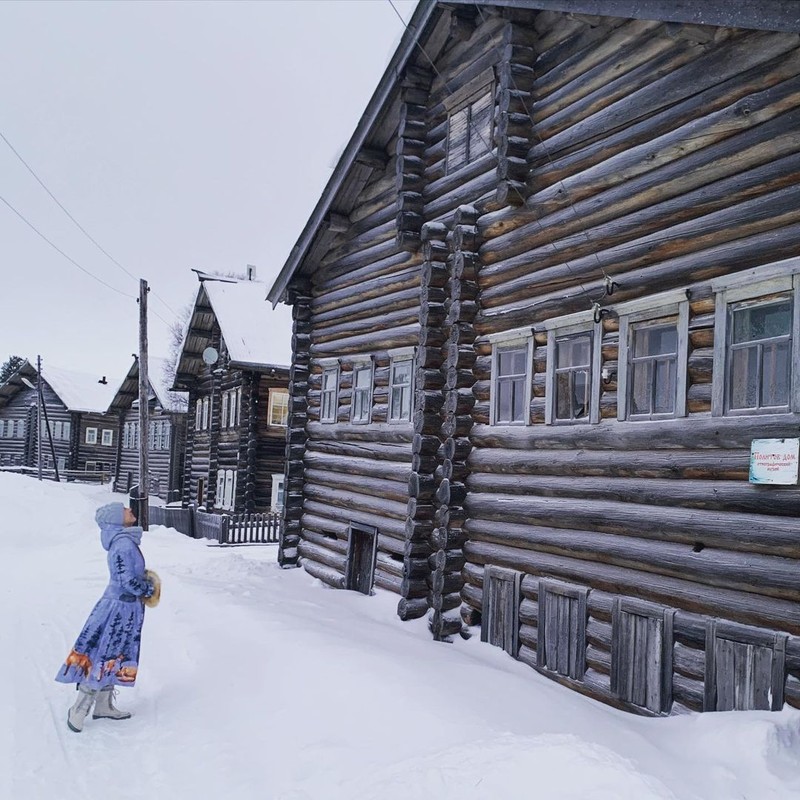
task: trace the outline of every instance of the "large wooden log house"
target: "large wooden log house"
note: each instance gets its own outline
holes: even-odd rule
[[[49,470],[58,467],[62,474],[71,471],[100,473],[110,479],[115,467],[119,424],[117,416],[106,414],[114,389],[107,379],[54,367],[45,361],[42,368],[42,387],[43,405],[41,423],[38,424],[37,371],[34,365],[26,361],[0,388],[0,467],[22,467],[33,468],[38,466],[38,439],[42,436],[42,467]],[[51,432],[48,438],[45,419]]]
[[[433,636],[443,640],[480,624],[483,638],[564,685],[628,710],[654,715],[673,711],[800,707],[800,491],[796,485],[760,486],[748,481],[752,440],[786,438],[796,451],[800,415],[800,4],[776,0],[755,3],[640,0],[511,0],[478,4],[421,2],[337,168],[268,297],[291,304],[294,316],[286,521],[279,558],[284,566],[298,564],[331,586],[369,591],[373,584],[398,592],[401,619],[428,615]]]
[[[149,495],[154,495],[171,502],[182,500],[182,490],[188,397],[186,393],[169,391],[167,382],[168,372],[165,360],[151,356],[148,360],[149,399],[148,464],[150,479]],[[116,491],[126,492],[139,483],[139,453],[140,433],[139,410],[139,360],[135,357],[132,365],[109,406],[109,413],[118,413],[120,434],[117,441],[117,454],[115,476]]]
[[[182,505],[232,513],[277,511],[282,509],[286,431],[288,404],[289,321],[282,311],[274,311],[265,300],[266,286],[254,280],[231,280],[198,273],[200,284],[182,344],[173,389],[189,391]]]

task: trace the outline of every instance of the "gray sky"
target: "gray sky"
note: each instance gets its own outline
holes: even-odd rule
[[[0,2],[0,130],[64,206],[104,249],[130,272],[151,282],[150,307],[168,322],[175,316],[154,293],[175,311],[191,301],[198,283],[190,268],[243,272],[248,262],[257,265],[259,279],[271,284],[305,223],[404,31],[388,0],[265,0],[252,2]],[[122,378],[137,347],[138,283],[98,251],[64,214],[0,138],[0,195],[64,252],[128,298],[91,279],[47,244],[0,201],[0,362],[12,353],[35,359],[37,352],[56,366]],[[167,325],[151,314],[151,353],[167,355]],[[406,21],[416,1],[394,0]]]

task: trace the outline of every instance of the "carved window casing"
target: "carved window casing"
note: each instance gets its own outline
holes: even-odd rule
[[[321,422],[332,423],[336,422],[338,410],[338,386],[339,370],[338,365],[326,367],[322,374],[322,387],[320,401],[320,418]]]

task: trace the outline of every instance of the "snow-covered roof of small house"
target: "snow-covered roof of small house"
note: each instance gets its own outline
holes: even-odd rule
[[[45,360],[42,365],[42,378],[51,388],[69,411],[88,413],[106,413],[114,394],[115,381],[108,381],[106,377],[84,373],[53,366]],[[28,360],[16,371],[0,389],[0,406],[4,404],[25,385],[23,378],[35,385],[37,378],[36,367]]]
[[[169,363],[167,359],[148,355],[148,380],[150,384],[151,394],[166,411],[177,413],[186,413],[188,406],[188,396],[186,392],[174,391],[170,389],[172,382],[172,372],[169,368]],[[123,411],[138,401],[139,361],[135,357],[132,365],[116,392],[108,410]]]
[[[210,344],[215,322],[219,326],[232,367],[263,371],[271,368],[286,370],[291,362],[291,309],[285,306],[273,309],[266,300],[266,284],[252,280],[213,279],[200,274],[201,281],[192,311],[184,332],[176,373],[175,386],[184,388],[203,367],[202,352]]]

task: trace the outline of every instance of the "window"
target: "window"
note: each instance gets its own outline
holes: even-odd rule
[[[66,467],[66,457],[62,456],[57,458],[57,469],[61,472],[65,471]]]
[[[235,400],[232,411],[232,416],[233,420],[232,424],[238,426],[241,420],[241,397],[242,391],[240,386],[234,391]]]
[[[5,422],[4,420],[0,420],[0,438],[3,438],[5,434]]]
[[[492,424],[527,424],[529,417],[528,409],[530,402],[530,340],[494,344],[492,364],[491,420]]]
[[[269,393],[268,422],[269,426],[286,426],[288,422],[289,392],[285,391],[272,389]]]
[[[69,440],[71,433],[71,422],[66,420],[63,424],[62,433],[62,440]]]
[[[685,290],[680,290],[624,303],[617,307],[620,324],[619,333],[618,420],[646,420],[686,416],[686,399],[689,308]]]
[[[217,474],[216,499],[216,507],[226,510],[232,510],[235,504],[236,484],[237,474],[235,470],[219,470]]]
[[[460,107],[450,112],[448,119],[447,148],[447,173],[453,172],[492,150],[492,120],[494,108],[492,87],[484,87],[477,96],[473,97]]]
[[[170,423],[166,420],[162,420],[161,425],[159,439],[159,449],[168,451],[170,443]]]
[[[195,428],[195,430],[202,430],[202,410],[203,404],[201,399],[196,400]]]
[[[390,365],[389,422],[411,422],[412,373],[413,361],[409,355],[401,358],[392,358]]]
[[[223,392],[221,402],[221,428],[228,428],[228,412],[229,396],[229,392]]]
[[[102,437],[101,441],[103,446],[112,446],[113,442],[113,430],[107,429],[102,429]]]
[[[790,266],[784,262],[721,278],[711,284],[716,293],[714,364],[712,395],[712,415],[728,414],[733,415],[783,412],[800,410],[800,354],[796,339],[800,333],[800,311],[798,300],[800,292],[800,274],[786,274]],[[796,270],[798,260],[791,259]]]
[[[354,366],[353,375],[352,401],[351,410],[351,421],[357,423],[369,423],[371,418],[372,401],[373,368],[371,363]]]
[[[93,445],[97,444],[98,436],[98,429],[94,427],[87,427],[85,430],[85,443]]]
[[[21,420],[17,420],[16,425],[16,437],[21,439],[25,437],[25,431],[26,427],[25,425],[25,421]]]
[[[279,513],[283,510],[284,506],[285,490],[284,492],[285,482],[285,478],[283,474],[272,474],[271,505],[271,511],[274,513]]]
[[[599,422],[600,418],[599,408],[602,324],[593,322],[564,325],[563,319],[548,322],[547,379],[545,422],[559,424]]]
[[[202,400],[202,412],[201,429],[205,430],[209,428],[210,416],[210,398],[207,397]]]
[[[335,422],[338,410],[338,367],[331,367],[324,369],[322,379],[321,405],[320,418],[322,422]]]
[[[220,424],[223,429],[236,427],[240,421],[240,415],[239,411],[241,398],[241,388],[237,388],[228,390],[222,393],[221,408],[221,415]]]

